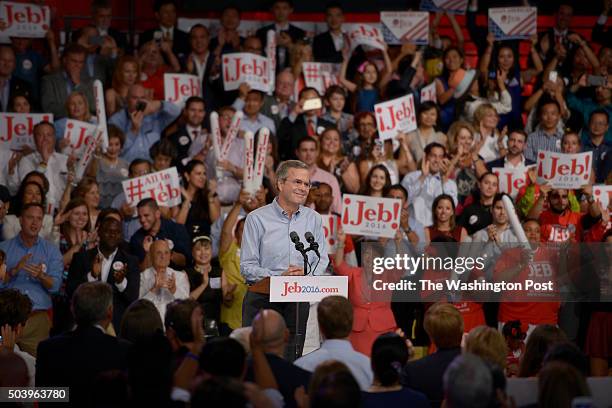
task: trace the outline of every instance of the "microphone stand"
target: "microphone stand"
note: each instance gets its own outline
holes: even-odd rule
[[[300,348],[301,340],[304,334],[300,332],[300,302],[296,302],[295,307],[296,307],[295,314],[295,325],[296,323],[295,332],[295,351],[294,349],[295,361],[301,356],[301,352]],[[302,254],[303,260],[304,274],[307,275],[308,274],[307,270],[308,264],[308,258],[307,254],[308,250],[304,249],[304,244],[300,242],[296,242],[292,241],[295,245],[295,249]]]

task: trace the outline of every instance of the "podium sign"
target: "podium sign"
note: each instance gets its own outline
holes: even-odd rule
[[[336,295],[343,296],[348,298],[348,276],[272,276],[270,279],[270,302],[317,302],[328,296]]]

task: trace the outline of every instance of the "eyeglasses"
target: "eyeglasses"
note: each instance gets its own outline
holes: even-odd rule
[[[307,189],[310,189],[313,185],[312,183],[303,181],[304,180],[295,179],[291,180],[285,179],[285,181],[287,181],[299,187],[303,187]]]

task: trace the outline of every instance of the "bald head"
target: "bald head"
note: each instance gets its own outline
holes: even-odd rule
[[[282,356],[284,352],[284,348],[287,341],[289,333],[286,324],[282,315],[276,311],[271,309],[265,309],[258,313],[253,321],[252,328],[254,334],[257,335],[263,332],[263,341],[266,353],[267,352],[278,354]]]
[[[163,269],[168,267],[170,263],[171,257],[171,253],[168,242],[165,240],[157,240],[152,243],[150,248],[149,253],[151,257],[151,261],[152,265],[155,269]]]
[[[128,110],[131,112],[135,111],[137,106],[138,102],[142,101],[146,102],[146,89],[142,85],[138,84],[132,84],[128,89],[127,100],[128,98]]]

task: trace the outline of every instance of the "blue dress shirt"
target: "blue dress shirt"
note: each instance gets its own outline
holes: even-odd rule
[[[114,125],[121,129],[126,134],[126,139],[120,157],[129,163],[138,158],[150,160],[149,149],[155,142],[159,141],[163,130],[175,120],[181,112],[180,108],[174,104],[162,101],[162,107],[158,112],[151,114],[145,116],[139,131],[137,134],[132,131],[131,126],[131,121],[127,109],[123,109],[114,114],[109,120],[109,124]]]
[[[18,271],[16,275],[6,283],[0,282],[0,288],[13,288],[18,290],[29,297],[32,302],[34,311],[39,310],[46,310],[52,308],[51,294],[59,293],[58,292],[62,282],[62,275],[64,267],[62,255],[59,250],[58,246],[42,238],[38,238],[33,246],[29,248],[24,245],[21,235],[17,236],[7,241],[0,243],[0,249],[4,251],[6,255],[6,259],[7,271],[15,267],[25,254],[33,254],[28,263],[33,264],[42,264],[46,265],[46,274],[53,278],[53,285],[50,289],[46,289],[39,280],[32,277],[23,269]]]
[[[307,231],[311,232],[319,246],[321,260],[312,275],[324,275],[329,261],[327,251],[327,247],[322,226],[321,216],[312,209],[300,205],[298,210],[290,219],[278,203],[278,197],[272,203],[248,213],[245,223],[241,246],[240,266],[241,272],[247,283],[251,284],[270,276],[278,276],[288,269],[289,265],[303,267],[303,258],[289,238],[290,232],[296,231],[305,246],[309,246],[304,236]],[[314,269],[318,259],[312,250],[308,254],[308,261]]]

